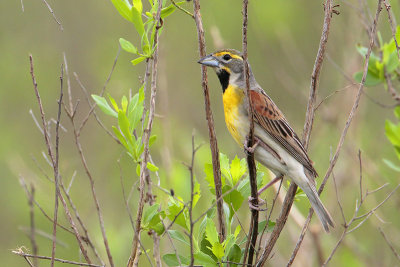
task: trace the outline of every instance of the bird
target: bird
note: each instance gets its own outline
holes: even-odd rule
[[[257,82],[249,65],[249,94],[251,106],[253,111],[254,131],[254,144],[251,148],[246,146],[250,129],[249,108],[246,81],[244,70],[245,64],[242,53],[233,49],[219,50],[200,59],[198,63],[214,69],[222,87],[222,97],[224,109],[225,121],[228,129],[234,140],[254,155],[255,159],[274,173],[276,177],[258,191],[258,195],[274,183],[281,180],[284,176],[288,177],[301,188],[308,198],[325,231],[329,232],[334,226],[334,222],[328,211],[322,203],[316,190],[315,179],[318,175],[303,145],[285,117],[278,107]]]

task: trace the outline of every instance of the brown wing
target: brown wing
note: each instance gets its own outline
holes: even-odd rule
[[[254,112],[255,122],[265,129],[271,137],[281,145],[285,149],[310,172],[313,177],[318,176],[303,146],[298,137],[289,124],[282,113],[271,99],[266,95],[264,91],[260,91],[250,90],[250,96],[252,105]]]

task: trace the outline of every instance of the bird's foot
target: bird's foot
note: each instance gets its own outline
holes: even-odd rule
[[[253,210],[261,211],[265,211],[268,209],[264,208],[261,208],[261,206],[262,206],[266,203],[263,199],[259,198],[258,199],[258,203],[259,204],[255,205],[253,203],[254,198],[250,196],[248,199],[248,204],[250,209]]]
[[[254,141],[255,141],[253,145],[250,147],[248,147],[248,136],[246,136],[244,144],[244,152],[248,155],[249,153],[253,154],[255,150],[260,143],[260,140],[258,138],[254,137]]]

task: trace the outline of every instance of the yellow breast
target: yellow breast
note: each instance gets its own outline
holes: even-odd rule
[[[223,100],[225,119],[226,124],[229,131],[235,140],[239,145],[243,145],[243,139],[240,128],[244,126],[241,125],[242,115],[240,112],[240,108],[243,102],[245,96],[243,91],[236,87],[229,85],[223,94]]]

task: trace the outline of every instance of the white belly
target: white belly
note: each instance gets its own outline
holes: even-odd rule
[[[255,124],[255,135],[259,138],[271,148],[279,155],[281,159],[277,159],[274,155],[261,146],[258,146],[255,151],[255,159],[268,168],[276,175],[282,174],[286,175],[295,180],[299,175],[302,176],[304,175],[304,169],[303,165],[290,155],[282,146],[277,143],[259,126]]]

